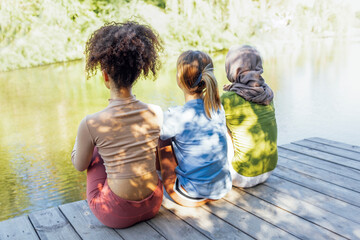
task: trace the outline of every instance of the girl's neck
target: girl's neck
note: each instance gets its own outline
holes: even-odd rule
[[[184,92],[185,102],[187,102],[191,100],[197,99],[201,99],[201,95],[199,94],[192,94]]]
[[[130,97],[133,96],[132,93],[132,88],[130,87],[128,88],[119,88],[121,89],[111,88],[110,91],[110,99],[125,99]]]

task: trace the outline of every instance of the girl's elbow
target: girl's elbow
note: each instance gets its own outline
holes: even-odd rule
[[[82,172],[86,170],[87,168],[88,167],[78,166],[74,165],[75,169],[80,172]]]
[[[77,159],[72,159],[72,163],[76,170],[81,172],[87,169],[87,167],[82,165],[83,164],[79,164],[76,160]]]

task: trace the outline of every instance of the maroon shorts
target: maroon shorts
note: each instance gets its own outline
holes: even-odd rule
[[[163,194],[163,186],[160,180],[159,181],[157,187],[151,195],[140,201],[132,201],[121,198],[112,192],[107,183],[107,175],[103,164],[103,160],[95,148],[92,161],[87,171],[87,200],[90,208],[94,215],[105,225],[112,228],[126,228],[138,222],[150,219],[158,213],[162,202]]]

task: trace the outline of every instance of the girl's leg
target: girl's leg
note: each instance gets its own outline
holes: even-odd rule
[[[89,166],[87,170],[87,198],[88,204],[99,195],[102,190],[104,185],[107,178],[107,175],[105,171],[105,168],[103,160],[99,154],[97,149],[95,146],[92,159]]]
[[[87,201],[90,209],[97,219],[105,225],[113,228],[112,224],[117,223],[116,218],[111,214],[112,208],[108,205],[112,202],[111,195],[111,191],[106,183],[107,177],[103,160],[99,154],[97,148],[95,147],[91,161],[89,166],[87,170],[87,185],[86,189],[87,193]]]
[[[107,183],[107,177],[103,160],[98,153],[97,148],[95,148],[90,165],[87,170],[87,198],[88,204],[92,212],[100,222],[109,227],[114,228],[123,228],[128,227],[138,222],[150,219],[156,215],[160,208],[163,196],[163,191],[161,182],[159,181],[158,186],[152,194],[143,200],[137,201],[132,201],[121,198],[113,193]]]
[[[175,155],[173,151],[171,139],[163,140],[159,139],[158,146],[158,153],[157,166],[160,166],[161,170],[161,174],[164,187],[169,196],[177,203],[184,206],[191,207],[195,207],[200,206],[211,200],[205,199],[201,201],[191,201],[191,199],[187,199],[182,196],[180,196],[174,191],[174,187],[177,176],[176,177],[175,168],[177,167],[178,163],[176,159]]]

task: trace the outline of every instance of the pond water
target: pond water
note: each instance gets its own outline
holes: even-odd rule
[[[22,70],[0,73],[0,108],[1,112],[0,125],[1,134],[0,139],[0,221],[15,216],[85,198],[85,173],[76,172],[71,163],[70,156],[79,123],[85,115],[101,110],[108,104],[108,93],[99,77],[85,81],[84,72],[84,62],[80,61]],[[264,60],[264,78],[274,91],[277,122],[279,135],[278,140],[279,145],[309,137],[318,136],[360,146],[360,81],[357,71],[359,67],[358,58],[360,54],[360,41],[325,39],[298,45],[284,44],[280,47],[265,46],[259,48]],[[168,107],[184,103],[183,96],[175,82],[175,66],[176,58],[171,57],[166,60],[156,81],[146,80],[139,81],[134,89],[134,94],[142,101],[160,105],[164,110]],[[224,70],[224,54],[213,56],[215,67],[215,74],[221,87],[227,82]]]

